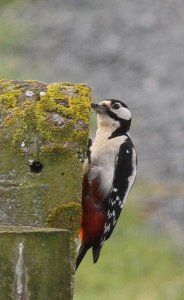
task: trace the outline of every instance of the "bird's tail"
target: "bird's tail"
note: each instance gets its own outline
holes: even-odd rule
[[[99,245],[101,246],[93,246],[92,250],[93,256],[93,263],[96,263],[97,262],[100,255],[101,247],[103,246]]]
[[[76,271],[79,266],[86,253],[90,247],[90,246],[83,244],[82,244],[79,249],[76,260]]]

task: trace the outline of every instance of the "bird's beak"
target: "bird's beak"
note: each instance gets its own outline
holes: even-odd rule
[[[105,113],[105,109],[107,109],[105,107],[99,104],[93,103],[91,103],[91,108],[97,112],[98,113]]]

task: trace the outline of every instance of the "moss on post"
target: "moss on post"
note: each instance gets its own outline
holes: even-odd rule
[[[73,202],[69,202],[71,203],[62,204],[52,209],[49,214],[47,220],[48,226],[52,228],[61,228],[66,229],[71,231],[71,236],[75,238],[78,233],[80,219],[81,211],[81,204]]]
[[[76,202],[80,201],[81,189],[82,162],[84,158],[86,146],[88,138],[88,130],[90,102],[91,91],[89,87],[83,84],[57,83],[47,85],[41,82],[33,81],[14,81],[0,80],[0,138],[1,142],[0,147],[0,187],[1,191],[0,200],[0,224],[31,225],[46,225],[46,219],[49,211],[56,206],[65,203]],[[39,162],[43,166],[42,172],[36,171],[31,166],[33,161]]]
[[[91,95],[91,91],[89,87],[84,84],[58,83],[48,84],[36,81],[18,81],[0,80],[0,197],[0,226],[4,225],[45,226],[63,228],[67,229],[71,231],[70,243],[67,254],[70,260],[71,279],[70,280],[71,292],[73,284],[72,273],[74,273],[75,239],[80,219],[80,206],[82,171],[82,163],[84,159],[88,140],[90,103]],[[52,296],[47,299],[64,299],[66,298]],[[36,296],[29,299],[39,299]],[[7,269],[9,263],[7,260]]]

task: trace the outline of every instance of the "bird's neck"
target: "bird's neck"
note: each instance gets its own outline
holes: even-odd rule
[[[119,136],[123,136],[124,135],[129,136],[129,131],[125,131],[123,130],[122,132],[121,128],[118,128],[113,131],[112,132],[112,128],[104,127],[106,128],[100,127],[99,127],[96,132],[95,140],[101,141],[103,143],[104,140],[108,140]]]
[[[122,121],[120,126],[114,130],[109,138],[113,138],[124,135],[128,135],[129,137],[129,131],[131,123],[131,120],[124,120]]]
[[[108,135],[108,138],[113,138],[118,136],[127,135],[129,131],[131,124],[131,119],[127,120],[123,119],[119,120],[116,120],[112,118],[111,119],[107,116],[106,118],[104,115],[102,119],[101,116],[97,116],[97,124],[98,128],[97,130],[97,134],[103,135],[103,133],[106,135]]]

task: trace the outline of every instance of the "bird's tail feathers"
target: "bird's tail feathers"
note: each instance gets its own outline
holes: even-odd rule
[[[92,249],[93,259],[93,263],[96,263],[98,260],[100,255],[101,247],[103,246],[99,245],[101,246],[93,246]]]
[[[90,247],[90,246],[83,244],[82,244],[79,249],[76,259],[76,271],[79,266],[86,253]]]

